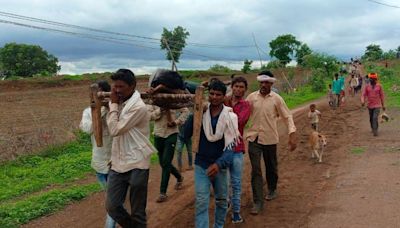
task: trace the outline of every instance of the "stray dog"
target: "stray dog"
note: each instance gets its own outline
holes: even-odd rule
[[[312,150],[312,157],[313,159],[315,155],[320,163],[321,161],[322,163],[322,156],[325,148],[327,144],[326,136],[325,136],[321,134],[316,131],[313,131],[310,136],[309,138],[309,142]]]

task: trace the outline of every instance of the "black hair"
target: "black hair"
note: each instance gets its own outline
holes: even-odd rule
[[[335,73],[335,78],[337,76],[338,78],[339,74],[337,73]]]
[[[271,71],[267,70],[263,70],[265,71],[261,71],[258,75],[266,75],[271,77],[275,77],[274,76]]]
[[[119,80],[123,81],[129,85],[130,86],[136,84],[136,79],[134,74],[131,70],[127,69],[119,69],[119,70],[112,75],[111,74],[111,79],[114,81]]]
[[[212,81],[211,81],[208,87],[209,90],[214,90],[222,92],[224,96],[226,93],[226,89],[227,91],[226,85],[221,81],[217,79]]]
[[[105,92],[109,92],[111,91],[111,87],[109,83],[107,81],[103,80],[99,81],[97,83],[100,89]]]
[[[232,80],[231,85],[233,88],[234,84],[242,82],[243,84],[244,82],[246,89],[248,85],[248,84],[246,79],[244,77],[240,76],[238,77],[234,77]]]

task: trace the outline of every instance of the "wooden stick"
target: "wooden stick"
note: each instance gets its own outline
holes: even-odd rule
[[[196,94],[167,94],[163,93],[155,94],[150,94],[144,93],[140,95],[144,99],[173,99],[178,100],[185,106],[191,106],[193,105],[190,101],[194,98],[194,107],[193,126],[192,147],[192,151],[197,153],[199,148],[199,144],[201,128],[202,124],[203,108],[203,103],[204,87],[199,85],[196,90]],[[93,104],[92,109],[93,127],[96,138],[97,145],[99,146],[100,141],[102,146],[102,132],[101,111],[100,113],[102,100],[98,98],[101,97],[105,98],[110,96],[111,92],[99,92],[98,89],[94,90],[91,85],[91,100]],[[95,119],[93,117],[96,115]],[[99,139],[96,137],[100,137]]]
[[[144,99],[156,99],[160,98],[183,99],[192,99],[196,96],[192,94],[175,94],[159,93],[155,94],[141,93],[141,98]],[[101,91],[97,93],[98,97],[110,97],[111,93],[112,92],[103,92]]]
[[[92,121],[93,135],[94,133],[96,143],[98,147],[102,147],[103,145],[102,137],[103,135],[101,112],[102,103],[100,99],[99,99],[97,95],[99,89],[97,84],[92,84],[90,87],[90,95],[91,105],[90,103],[92,117]]]
[[[193,118],[193,125],[192,146],[192,151],[196,153],[198,152],[199,148],[199,144],[201,128],[202,124],[203,108],[203,100],[204,88],[203,86],[199,86],[196,90],[195,99],[194,111]]]

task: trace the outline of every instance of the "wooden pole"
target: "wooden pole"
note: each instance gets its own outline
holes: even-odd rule
[[[91,103],[90,105],[91,109],[92,121],[92,125],[93,133],[95,137],[96,143],[98,147],[102,147],[103,145],[102,137],[103,133],[102,125],[101,112],[102,103],[100,99],[99,99],[97,95],[99,91],[98,92],[99,89],[97,84],[92,84],[90,87],[90,97]]]
[[[175,94],[163,93],[151,94],[145,93],[141,93],[141,98],[144,99],[156,99],[163,98],[182,99],[191,99],[195,97],[195,95],[191,94]],[[110,97],[111,93],[112,92],[98,92],[97,95],[98,97],[102,97],[107,98],[105,97]]]
[[[174,71],[174,69],[177,73],[178,70],[176,66],[175,60],[172,52],[169,45],[167,40],[165,38],[163,39],[162,40],[166,46],[170,55],[170,56],[172,60],[172,65],[171,70]]]
[[[253,40],[255,44],[255,46],[257,50],[260,62],[260,66],[262,69],[263,66],[261,56],[260,54],[258,45],[255,38],[254,33],[252,33]]]
[[[199,144],[201,128],[202,124],[203,108],[203,101],[204,87],[202,86],[198,86],[195,93],[195,98],[193,122],[193,126],[192,145],[192,152],[197,153],[199,149]]]

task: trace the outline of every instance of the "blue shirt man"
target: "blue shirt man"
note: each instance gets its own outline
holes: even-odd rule
[[[209,104],[208,109],[204,112],[203,117],[199,145],[199,149],[195,159],[195,195],[196,199],[195,206],[195,226],[198,228],[209,228],[209,215],[210,187],[212,186],[214,190],[216,210],[215,211],[214,227],[222,227],[224,226],[228,205],[227,200],[228,194],[227,167],[232,163],[233,146],[237,143],[240,138],[240,134],[238,128],[238,122],[236,114],[231,109],[223,104],[226,91],[226,87],[223,82],[216,80],[209,84]],[[193,123],[188,123],[184,136],[191,137],[193,128]]]

